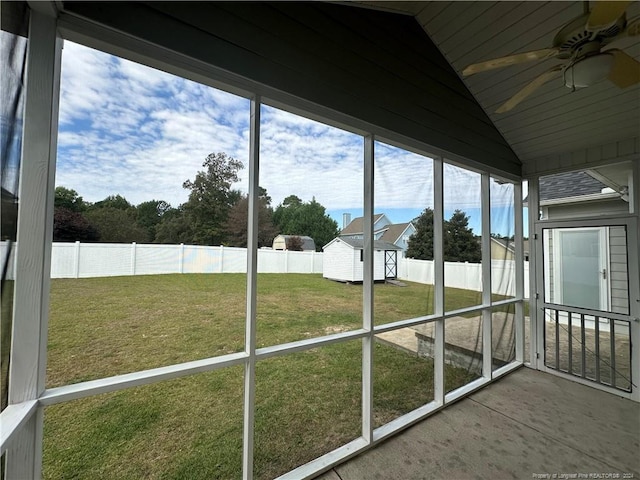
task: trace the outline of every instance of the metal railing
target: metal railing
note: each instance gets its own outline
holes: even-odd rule
[[[551,306],[547,303],[544,307],[544,361],[546,367],[627,392],[631,391],[632,384],[631,343],[631,328],[630,321],[615,313],[593,312],[578,308]]]

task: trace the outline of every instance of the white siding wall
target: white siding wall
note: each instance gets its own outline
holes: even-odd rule
[[[354,249],[342,241],[336,241],[325,248],[322,258],[323,268],[322,266],[323,277],[337,280],[348,281],[358,281],[356,277],[357,273],[356,268],[356,264],[360,262],[359,252]],[[359,280],[362,281],[362,267],[360,264],[359,276]]]
[[[363,263],[361,260],[361,250],[353,248],[344,242],[340,241],[336,241],[326,248],[323,253],[323,277],[342,281],[359,282],[363,281]],[[385,281],[385,252],[377,249],[374,253],[374,281]]]
[[[385,281],[385,251],[376,250],[374,253],[374,281]],[[354,250],[353,262],[354,270],[354,281],[363,281],[363,262],[360,261],[360,250]]]
[[[613,312],[627,314],[629,310],[628,277],[627,264],[627,255],[626,234],[624,226],[609,227],[610,268],[611,310]]]
[[[563,205],[552,205],[543,207],[544,217],[546,219],[558,220],[563,219],[573,219],[590,216],[609,216],[619,214],[629,214],[629,204],[619,199],[612,199],[612,200],[596,202],[587,202]]]

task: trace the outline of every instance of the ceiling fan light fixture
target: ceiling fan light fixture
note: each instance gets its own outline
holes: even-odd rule
[[[607,78],[614,63],[614,56],[608,53],[599,53],[601,54],[591,55],[578,60],[569,66],[564,73],[565,86],[572,89],[577,88],[587,87]]]

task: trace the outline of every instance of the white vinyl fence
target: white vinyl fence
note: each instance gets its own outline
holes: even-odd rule
[[[245,273],[247,269],[247,253],[245,248],[214,246],[137,244],[89,243],[72,243],[54,242],[52,247],[51,270],[51,278],[82,278],[116,276],[185,273]],[[322,273],[322,253],[314,252],[279,251],[260,249],[258,253],[258,272],[263,273]],[[14,265],[11,261],[9,277],[15,278]],[[6,242],[2,242],[1,252],[3,256],[8,246]]]
[[[482,264],[471,263],[445,262],[444,271],[445,286],[475,291],[482,291]],[[491,260],[492,293],[515,297],[515,261],[509,260]],[[405,280],[419,283],[434,284],[434,272],[433,261],[428,261],[403,258],[398,260],[398,278]],[[525,297],[528,297],[529,281],[529,262],[524,263],[524,285]]]
[[[246,248],[212,246],[97,243],[72,243],[54,242],[52,247],[51,278],[82,278],[116,276],[185,273],[245,273],[247,262]],[[319,252],[303,252],[260,249],[258,253],[258,273],[323,273],[323,255]],[[481,264],[445,262],[445,285],[449,287],[482,291]],[[433,261],[398,258],[398,279],[425,284],[433,284],[434,278]],[[515,265],[513,261],[494,261],[492,263],[492,293],[515,296]],[[9,242],[0,242],[0,252],[3,260]],[[525,293],[528,294],[528,263],[525,263]],[[15,278],[14,263],[10,261],[9,278]]]

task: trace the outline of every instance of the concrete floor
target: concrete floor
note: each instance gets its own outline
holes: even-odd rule
[[[417,479],[449,479],[622,478],[640,479],[640,404],[548,374],[525,368],[521,369],[428,418],[390,439],[320,476],[320,480]]]

